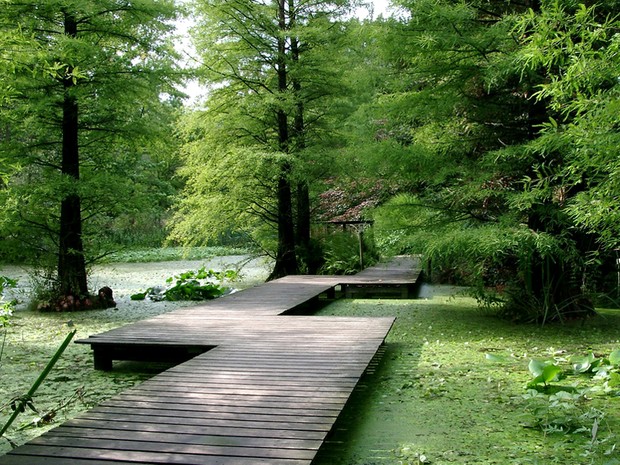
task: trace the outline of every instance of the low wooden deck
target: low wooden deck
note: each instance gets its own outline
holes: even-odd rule
[[[82,340],[101,352],[112,351],[98,360],[109,369],[114,359],[162,346],[166,348],[193,347],[198,355],[125,392],[0,458],[0,465],[75,465],[184,464],[235,465],[310,465],[313,459],[357,383],[384,340],[393,323],[393,318],[358,318],[279,315],[341,284],[338,278],[291,277],[202,305],[169,313]],[[283,305],[284,296],[290,301]]]
[[[353,276],[349,276],[342,280],[341,285],[347,298],[372,296],[406,298],[413,297],[416,291],[417,286],[421,271],[419,264],[419,259],[409,256],[398,256],[388,262],[380,264],[366,269]]]

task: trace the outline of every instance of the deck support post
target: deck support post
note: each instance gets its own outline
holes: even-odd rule
[[[104,371],[111,371],[113,367],[113,363],[112,359],[107,350],[93,346],[94,369]]]

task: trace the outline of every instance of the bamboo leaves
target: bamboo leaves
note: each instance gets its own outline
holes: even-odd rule
[[[13,413],[0,431],[0,437],[2,437],[15,420],[19,414],[24,412],[27,407],[36,412],[32,399],[39,387],[44,381],[71,341],[78,330],[74,330],[68,334],[63,342],[52,357],[26,394],[15,399],[11,402],[11,406]]]

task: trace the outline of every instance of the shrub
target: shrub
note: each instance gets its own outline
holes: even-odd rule
[[[232,270],[228,270],[221,272],[209,270],[203,267],[196,271],[188,271],[177,276],[171,277],[166,280],[167,287],[151,287],[144,292],[135,294],[131,296],[131,300],[143,300],[148,296],[151,300],[158,301],[166,300],[169,301],[195,301],[210,300],[221,296],[231,291],[229,288],[225,287],[218,283],[213,282],[213,280],[221,282],[225,280],[232,281],[239,278],[239,272]]]

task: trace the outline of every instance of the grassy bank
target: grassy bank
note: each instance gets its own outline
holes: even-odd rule
[[[620,429],[620,397],[592,394],[558,410],[524,398],[526,384],[531,378],[527,365],[531,358],[556,358],[562,366],[569,366],[567,359],[573,354],[607,354],[620,346],[620,313],[609,312],[585,322],[559,327],[518,326],[481,314],[471,298],[453,296],[454,288],[433,287],[426,290],[426,298],[418,300],[341,300],[319,311],[324,315],[397,316],[397,321],[388,338],[386,351],[375,373],[365,378],[343,414],[335,432],[320,453],[318,465],[420,464],[420,457],[432,464],[591,464],[609,465],[620,463],[620,455],[614,449]],[[139,307],[67,314],[45,314],[18,311],[7,334],[6,345],[0,368],[0,399],[3,404],[14,396],[25,392],[71,327],[78,329],[78,338],[172,309],[175,304],[140,302]],[[92,357],[88,347],[72,344],[40,391],[34,403],[42,413],[55,409],[61,403],[73,399],[67,407],[59,409],[52,424],[34,428],[32,423],[39,415],[29,411],[7,435],[19,444],[83,410],[150,376],[161,367],[119,362],[112,373],[95,372],[92,368]],[[567,433],[542,431],[541,425],[564,413],[583,426],[581,431]],[[588,377],[572,377],[563,382],[600,385]],[[0,424],[8,417],[10,409],[4,408],[0,417]],[[2,441],[0,452],[9,451],[8,442]],[[594,421],[598,425],[593,439]]]

